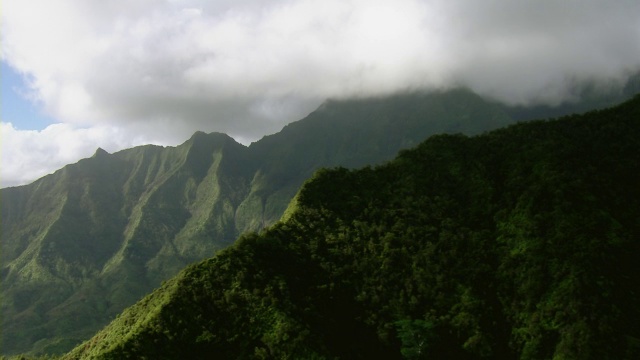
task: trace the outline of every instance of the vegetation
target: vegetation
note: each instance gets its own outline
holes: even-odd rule
[[[1,322],[0,350],[7,355],[28,351],[35,354],[65,352],[103,327],[119,313],[189,264],[209,257],[235,240],[241,232],[259,230],[278,220],[302,183],[321,166],[357,167],[389,161],[400,149],[414,146],[432,134],[444,132],[476,133],[505,125],[512,120],[496,105],[490,104],[468,91],[457,90],[430,94],[418,93],[398,95],[387,98],[328,102],[306,118],[247,147],[239,144],[226,135],[198,133],[179,147],[144,146],[111,154],[99,149],[93,157],[68,166],[29,185],[1,190],[2,235],[0,256]]]
[[[429,358],[481,359],[635,359],[640,357],[640,277],[640,221],[640,96],[616,108],[549,121],[520,124],[480,136],[444,135],[432,137],[412,150],[403,151],[393,162],[374,168],[320,170],[304,185],[290,205],[285,219],[258,234],[247,234],[214,257],[190,267],[117,317],[110,325],[63,357],[67,359],[186,358],[424,359]]]

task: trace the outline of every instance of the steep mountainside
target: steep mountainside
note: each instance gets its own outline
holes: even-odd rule
[[[198,133],[179,147],[144,146],[111,154],[99,149],[93,157],[68,166],[29,185],[1,190],[2,239],[0,256],[2,331],[0,347],[5,354],[28,351],[59,352],[88,337],[118,313],[190,263],[204,259],[229,244],[242,232],[261,229],[279,219],[302,182],[320,167],[340,165],[350,167],[381,163],[392,158],[398,150],[417,144],[431,134],[446,132],[475,133],[505,125],[512,120],[500,109],[465,90],[429,94],[415,93],[386,98],[328,102],[306,118],[284,128],[280,133],[266,137],[246,148],[225,135]]]
[[[376,168],[320,170],[300,189],[282,221],[259,234],[248,234],[212,258],[190,267],[117,317],[111,324],[66,355],[65,359],[214,358],[469,359],[638,359],[640,349],[640,241],[640,96],[616,108],[555,120],[520,124],[472,138],[460,135],[436,135],[412,150],[403,151],[394,161]]]
[[[69,166],[28,186],[2,190],[2,273],[3,351],[14,348],[27,349],[40,339],[54,338],[61,335],[82,337],[152,289],[163,280],[173,275],[187,264],[210,254],[236,236],[232,221],[214,223],[215,218],[233,218],[233,211],[246,193],[249,175],[243,174],[235,165],[237,159],[246,156],[247,149],[226,135],[197,133],[189,141],[177,148],[146,146],[110,155],[100,150],[91,158]],[[190,241],[197,238],[215,239],[208,241]]]
[[[501,127],[513,122],[499,106],[489,104],[478,96],[465,90],[453,90],[442,93],[434,93],[428,96],[420,93],[398,95],[386,98],[343,101],[328,101],[302,121],[293,123],[283,128],[281,132],[264,138],[248,147],[250,151],[259,156],[256,179],[252,186],[252,193],[247,199],[247,203],[256,202],[257,195],[263,203],[265,223],[269,224],[278,220],[289,202],[304,180],[308,179],[319,167],[343,166],[353,168],[382,163],[393,158],[399,150],[415,146],[431,135],[445,133],[461,133],[472,135]],[[244,226],[239,230],[252,230],[257,228]]]

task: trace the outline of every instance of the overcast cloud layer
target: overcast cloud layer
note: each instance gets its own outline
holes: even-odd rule
[[[141,143],[178,144],[196,130],[225,132],[246,143],[279,130],[284,124],[301,118],[327,98],[380,95],[406,89],[466,86],[481,94],[512,104],[556,104],[574,99],[574,85],[586,80],[610,86],[620,86],[630,73],[640,71],[640,4],[637,0],[487,1],[465,0],[275,0],[216,1],[182,0],[5,0],[0,21],[2,59],[30,79],[30,95],[46,113],[62,122],[39,132],[22,131],[9,124],[19,119],[2,119],[2,147],[1,186],[26,183],[69,162],[91,155],[97,146],[113,151]]]

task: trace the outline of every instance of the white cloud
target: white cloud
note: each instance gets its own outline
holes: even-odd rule
[[[124,137],[132,137],[126,131],[143,131],[177,144],[195,130],[226,132],[238,138],[253,140],[305,115],[326,98],[385,94],[403,89],[465,85],[481,93],[506,102],[521,104],[540,103],[555,104],[572,98],[574,86],[584,80],[619,85],[629,73],[640,70],[640,2],[631,0],[504,1],[446,0],[281,0],[273,1],[136,0],[98,1],[73,0],[10,0],[4,3],[0,21],[2,58],[31,79],[32,95],[53,118],[76,127],[120,128]],[[3,145],[4,152],[17,153]]]
[[[134,132],[126,132],[119,128],[104,126],[99,126],[88,128],[79,128],[71,124],[53,124],[40,131],[32,131],[18,130],[10,123],[0,122],[0,139],[2,143],[0,162],[0,187],[4,187],[25,184],[45,175],[51,173],[67,164],[77,162],[80,158],[91,157],[99,146],[110,152],[150,142],[162,143],[162,140],[132,135]]]

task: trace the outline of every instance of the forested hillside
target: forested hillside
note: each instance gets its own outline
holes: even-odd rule
[[[512,121],[499,106],[487,102],[469,91],[453,90],[448,92],[402,94],[384,98],[330,101],[304,119],[286,126],[283,130],[245,147],[226,135],[197,133],[182,145],[175,147],[143,146],[111,154],[99,149],[93,157],[68,166],[29,185],[0,190],[2,226],[0,266],[1,353],[8,354],[28,351],[50,353],[67,351],[105,325],[116,315],[189,264],[209,257],[232,242],[243,232],[258,230],[278,220],[301,185],[318,167],[329,166],[357,167],[389,161],[401,149],[413,146],[435,133],[460,132],[474,134],[506,125]]]
[[[66,359],[184,358],[427,359],[638,359],[640,355],[640,164],[640,97],[615,108],[556,120],[515,125],[480,136],[435,135],[412,150],[403,151],[393,162],[374,168],[320,170],[299,191],[282,221],[258,234],[247,234],[216,256],[188,268],[117,317],[110,325],[66,355]]]

